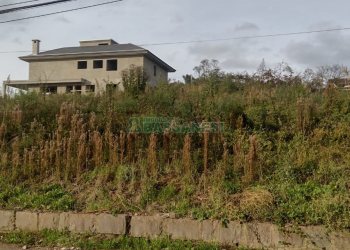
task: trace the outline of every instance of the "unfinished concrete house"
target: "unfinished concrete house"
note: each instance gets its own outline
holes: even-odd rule
[[[142,67],[146,74],[149,84],[155,84],[168,81],[168,72],[176,72],[173,68],[160,59],[149,51],[133,44],[119,44],[111,39],[106,40],[102,40],[80,41],[80,47],[68,47],[51,50],[43,52],[40,51],[40,40],[33,40],[32,47],[32,54],[27,56],[20,57],[21,60],[29,63],[29,80],[17,81],[8,80],[4,82],[4,87],[12,87],[28,91],[44,92],[48,94],[55,93],[61,94],[64,93],[100,93],[110,88],[117,88],[122,89],[122,72],[132,67]]]

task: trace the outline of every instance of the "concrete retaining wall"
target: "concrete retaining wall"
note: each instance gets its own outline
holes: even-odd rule
[[[0,211],[0,231],[11,231],[15,229],[15,212],[13,211]]]
[[[90,233],[116,235],[127,235],[133,237],[144,237],[155,238],[161,236],[168,236],[173,239],[201,241],[218,243],[224,245],[269,249],[320,249],[341,250],[350,249],[350,232],[328,232],[325,228],[321,226],[299,227],[298,229],[286,227],[282,229],[275,225],[268,223],[242,223],[234,221],[229,223],[224,226],[218,221],[211,220],[199,221],[188,219],[180,219],[168,218],[164,216],[142,216],[114,215],[105,213],[97,214],[57,213],[40,213],[24,211],[0,211],[0,231],[5,232],[14,230],[35,231],[40,231],[45,229],[60,230],[67,230],[74,233]]]

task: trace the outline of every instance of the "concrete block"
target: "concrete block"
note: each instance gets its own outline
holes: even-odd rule
[[[242,232],[242,225],[238,222],[229,222],[226,226],[219,222],[216,222],[213,237],[215,241],[221,244],[226,245],[237,246],[241,246],[242,236],[241,238]]]
[[[241,245],[252,248],[263,248],[258,230],[257,223],[244,223],[246,224],[241,224],[241,232],[236,235]]]
[[[329,249],[331,245],[331,240],[329,236],[325,227],[321,226],[310,226],[306,227],[301,227],[301,230],[307,239],[306,243],[311,247],[316,247],[322,249]]]
[[[256,231],[255,231],[258,238],[258,241],[261,246],[265,248],[274,248],[281,247],[283,246],[280,242],[281,240],[279,231],[278,226],[275,225],[270,223],[257,223],[256,226]]]
[[[41,231],[45,229],[56,230],[58,230],[59,227],[60,215],[59,213],[39,213],[39,219],[38,217],[39,222],[38,227],[39,231]]]
[[[68,230],[69,226],[69,219],[70,213],[64,212],[65,213],[60,213],[59,215],[58,230],[61,231]]]
[[[96,233],[103,234],[104,234],[125,235],[127,231],[127,216],[125,215],[120,215],[114,216],[110,214],[103,213],[96,216],[96,221],[95,225]]]
[[[15,213],[14,211],[10,211],[0,210],[0,231],[11,231],[15,229]]]
[[[331,232],[330,235],[331,245],[329,249],[332,250],[338,250],[349,249],[350,243],[350,232]]]
[[[93,233],[96,231],[95,228],[96,215],[94,214],[79,214],[71,213],[70,212],[68,221],[69,221],[68,229],[70,232],[79,233]]]
[[[16,229],[22,230],[25,231],[29,231],[34,232],[38,231],[38,213],[32,212],[16,212],[16,217],[15,221]]]
[[[214,238],[214,233],[217,229],[220,225],[221,226],[219,221],[211,220],[205,220],[203,221],[202,222],[202,231],[201,240],[208,242],[218,242],[218,240],[215,236]]]
[[[287,226],[286,227],[285,226],[281,232],[280,230],[280,244],[284,245],[285,246],[290,246],[300,249],[305,249],[307,244],[307,240],[305,236],[299,229],[293,227]]]
[[[169,236],[173,239],[190,240],[201,240],[202,238],[202,222],[194,220],[188,219],[165,219],[163,222],[163,234]]]
[[[156,238],[156,237],[161,235],[162,231],[162,228],[163,218],[159,216],[133,216],[131,217],[130,226],[130,236],[137,237],[143,237]]]
[[[239,247],[241,246],[248,247],[257,248],[261,248],[261,244],[259,241],[259,237],[257,233],[257,229],[253,225],[249,224],[244,224],[237,221],[232,221],[224,225],[218,221],[214,222],[213,231],[212,238],[213,236],[213,241],[217,242],[223,245],[227,245]]]
[[[17,229],[21,230],[34,232],[45,229],[62,230],[68,230],[74,233],[94,233],[116,235],[129,235],[133,237],[144,237],[155,238],[161,236],[168,236],[174,239],[187,240],[200,240],[208,242],[215,242],[224,245],[257,249],[282,249],[286,250],[317,249],[323,249],[338,250],[349,249],[350,243],[350,232],[328,232],[326,228],[322,226],[294,227],[286,227],[281,230],[276,225],[269,223],[242,223],[235,221],[230,222],[225,226],[219,221],[211,220],[199,221],[188,219],[179,219],[171,218],[167,215],[149,216],[135,216],[131,217],[130,224],[128,215],[119,215],[115,216],[107,213],[97,214],[55,213],[44,213],[24,212],[6,211],[0,210],[0,231],[9,231]]]

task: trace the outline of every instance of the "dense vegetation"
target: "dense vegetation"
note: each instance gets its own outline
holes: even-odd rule
[[[332,84],[322,89],[318,76],[306,79],[291,74],[276,76],[265,70],[260,76],[244,74],[225,74],[213,66],[198,68],[199,78],[184,77],[187,83],[160,84],[156,87],[148,87],[140,93],[128,92],[111,92],[98,96],[81,96],[77,95],[47,96],[28,94],[0,100],[0,156],[0,206],[6,208],[14,207],[49,210],[71,210],[151,213],[164,212],[173,212],[180,216],[189,216],[200,219],[217,218],[224,222],[232,219],[270,221],[277,223],[322,224],[335,228],[350,229],[350,153],[350,92],[335,88]],[[175,133],[169,130],[158,133],[140,133],[130,130],[130,117],[157,117],[178,118],[186,122],[225,122],[225,131],[217,132],[205,129],[195,133]]]

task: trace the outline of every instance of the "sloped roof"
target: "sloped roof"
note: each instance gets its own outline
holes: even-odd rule
[[[39,55],[37,56],[54,55],[70,54],[91,53],[95,53],[116,52],[137,51],[146,51],[146,50],[140,47],[133,44],[114,44],[112,45],[104,45],[94,46],[72,47],[66,47],[47,51],[39,53]]]
[[[175,72],[175,69],[170,66],[149,51],[143,48],[133,44],[130,43],[126,44],[115,44],[107,45],[91,46],[69,47],[60,48],[52,50],[41,52],[37,55],[31,55],[20,57],[20,59],[27,62],[45,60],[50,60],[70,58],[83,58],[99,56],[124,56],[139,55],[143,55],[147,57],[156,63],[169,72]]]

